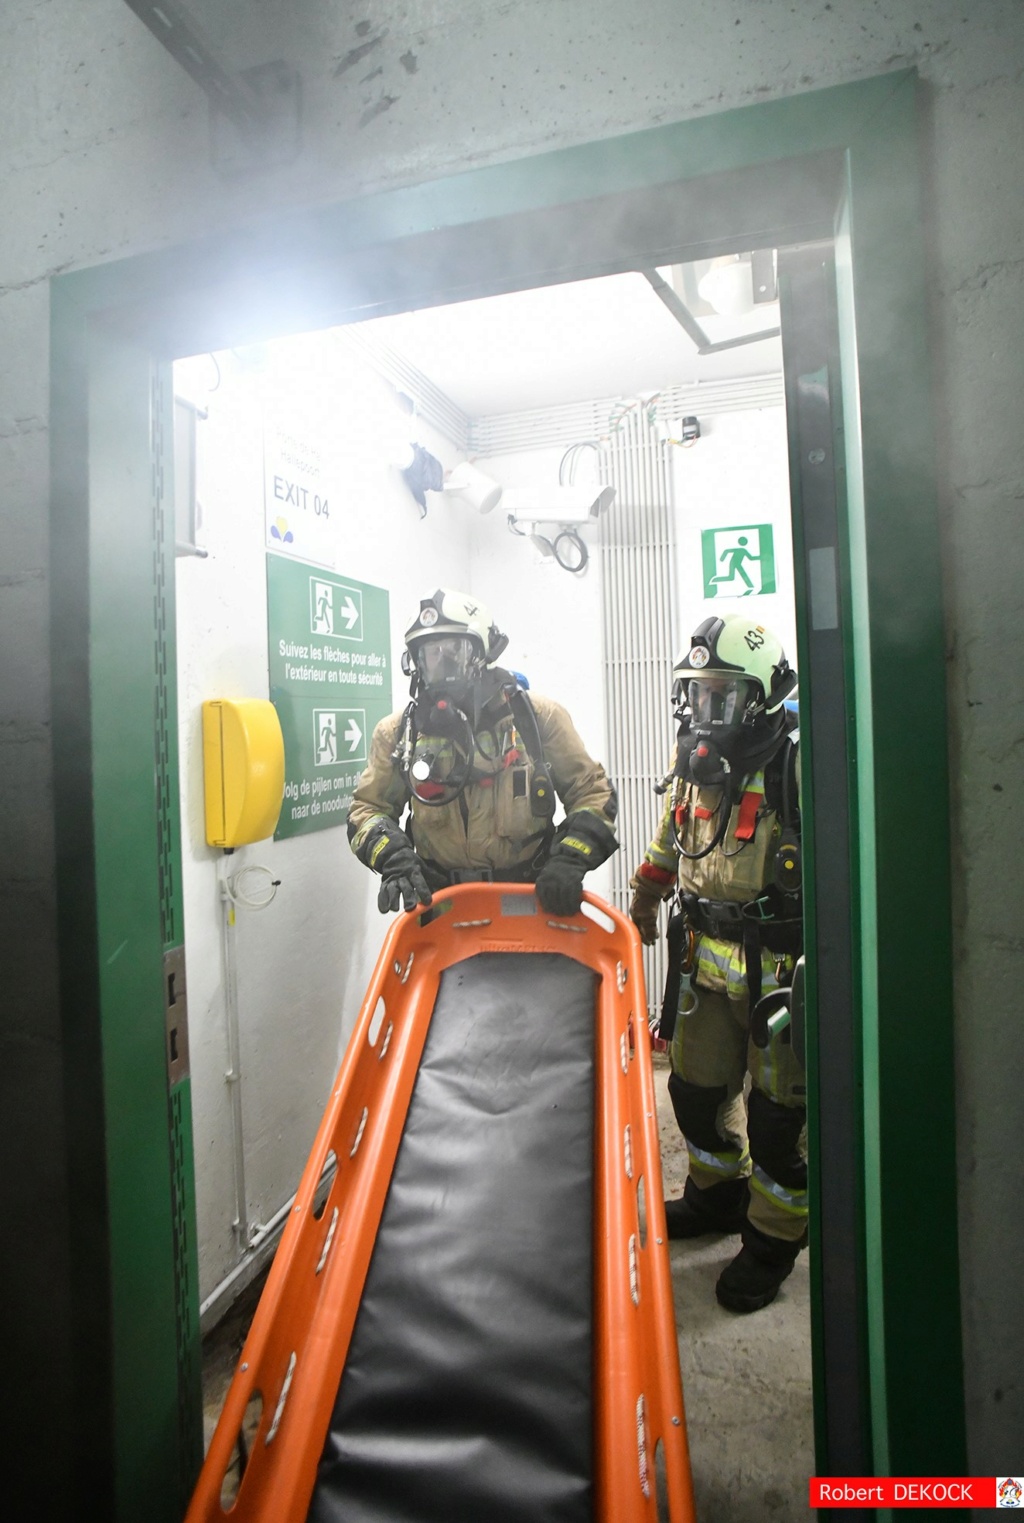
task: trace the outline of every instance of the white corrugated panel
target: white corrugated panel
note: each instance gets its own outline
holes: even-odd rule
[[[673,655],[677,638],[673,506],[666,443],[657,436],[655,423],[646,409],[634,407],[624,414],[601,453],[602,479],[616,488],[615,502],[600,518],[603,579],[603,654],[608,736],[608,767],[619,793],[621,850],[613,858],[612,902],[626,913],[630,895],[628,882],[657,826],[662,802],[653,785],[664,776],[674,750],[674,728],[670,699]],[[644,952],[649,1010],[660,1010],[665,973],[664,940]]]

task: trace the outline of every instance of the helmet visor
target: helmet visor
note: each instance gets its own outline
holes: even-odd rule
[[[438,689],[458,686],[468,681],[478,670],[480,663],[479,643],[468,636],[447,634],[425,637],[416,643],[414,654],[416,666],[422,681],[427,688]]]
[[[688,687],[688,698],[694,724],[726,727],[740,724],[748,707],[758,693],[758,685],[743,677],[710,676],[690,680]]]

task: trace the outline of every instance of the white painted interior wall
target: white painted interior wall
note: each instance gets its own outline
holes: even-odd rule
[[[785,409],[778,406],[716,413],[700,418],[702,437],[693,447],[670,447],[676,527],[678,608],[677,621],[681,647],[688,645],[689,634],[708,614],[736,612],[745,606],[778,635],[792,663],[796,662],[792,543]],[[583,574],[568,573],[549,555],[509,530],[501,501],[489,514],[472,517],[472,588],[488,601],[512,639],[507,664],[521,665],[534,687],[566,704],[587,746],[603,761],[607,756],[605,696],[600,664],[602,640],[599,529],[595,522],[578,529],[592,555]],[[770,523],[774,538],[777,592],[744,599],[704,597],[701,555],[701,530],[749,523]],[[565,450],[559,447],[477,458],[474,463],[504,487],[549,487],[557,483]],[[606,894],[611,868],[608,864],[587,880],[595,891]],[[558,525],[538,525],[538,532],[551,540]],[[580,471],[597,469],[589,451]],[[652,828],[658,802],[652,794]],[[515,624],[502,610],[515,609]]]
[[[750,611],[778,637],[791,664],[797,664],[788,453],[785,408],[776,406],[749,410],[722,412],[700,417],[701,437],[693,446],[672,448],[673,483],[677,508],[677,584],[679,595],[681,647],[688,647],[690,633],[708,616]],[[705,597],[701,542],[702,531],[750,524],[770,524],[773,536],[777,592],[735,596],[743,589],[739,582],[721,588],[715,598]]]
[[[501,660],[509,667],[523,672],[533,689],[564,704],[591,755],[607,765],[606,725],[601,667],[601,577],[599,557],[593,553],[584,573],[577,576],[560,568],[552,557],[543,555],[530,539],[515,535],[508,529],[506,507],[500,501],[489,514],[468,516],[473,587],[489,604],[501,627],[510,635],[510,646]],[[474,463],[505,488],[544,487],[558,483],[558,467],[564,451],[555,447],[477,459]],[[606,894],[610,868],[606,864],[587,877],[587,889]],[[596,550],[597,532],[588,526],[581,536]],[[537,526],[541,535],[555,532],[547,526]]]
[[[319,443],[335,483],[329,524],[336,572],[388,590],[393,638],[391,672],[393,707],[404,704],[408,684],[400,669],[401,635],[423,597],[439,585],[462,586],[470,572],[465,534],[442,497],[431,494],[425,518],[388,455],[397,442],[413,438],[449,466],[453,447],[422,420],[402,417],[384,382],[326,333],[183,362],[175,366],[175,389],[209,414],[197,427],[197,492],[202,514],[197,540],[208,556],[177,558],[178,678],[184,905],[201,1302],[250,1257],[232,1226],[235,1216],[234,1147],[228,1072],[227,1004],[218,877],[223,853],[205,843],[201,706],[206,699],[269,697],[262,417],[302,418],[303,436]],[[230,870],[263,863],[281,885],[265,909],[238,908],[235,930],[246,1215],[250,1233],[269,1222],[295,1190],[389,921],[376,910],[377,880],[352,856],[341,816],[337,824],[317,832],[242,846],[230,857]]]
[[[466,589],[484,600],[511,642],[501,662],[527,676],[532,688],[564,703],[592,755],[607,758],[607,735],[602,661],[601,564],[597,523],[579,530],[591,553],[584,573],[569,573],[528,538],[510,531],[503,503],[484,516],[456,495],[429,493],[425,518],[389,459],[395,446],[413,436],[448,467],[459,458],[452,444],[420,419],[402,417],[387,383],[327,332],[177,363],[174,390],[207,415],[197,423],[198,544],[207,557],[179,556],[177,563],[178,690],[184,905],[201,1302],[253,1259],[247,1249],[293,1194],[387,927],[375,905],[376,882],[350,853],[343,825],[279,841],[270,838],[236,850],[227,865],[205,839],[201,706],[210,697],[269,697],[263,475],[263,425],[288,416],[323,452],[325,474],[333,478],[329,558],[337,572],[388,590],[392,625],[392,707],[405,702],[401,633],[422,596],[442,584]],[[673,449],[682,629],[689,630],[708,612],[742,606],[704,601],[700,575],[700,529],[754,521],[774,528],[780,591],[743,604],[788,640],[793,621],[785,414],[779,407],[705,417],[697,445]],[[237,985],[246,1234],[234,1228],[236,1209],[221,874],[259,863],[281,884],[265,909],[238,908],[233,935]],[[564,450],[559,446],[479,459],[476,464],[505,488],[555,486]],[[588,889],[609,893],[610,863],[588,877]],[[597,478],[595,457],[588,451],[577,479]],[[233,1286],[220,1293],[216,1311],[229,1302]]]

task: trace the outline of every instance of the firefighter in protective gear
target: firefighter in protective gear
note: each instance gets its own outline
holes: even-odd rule
[[[682,1198],[665,1202],[669,1237],[686,1239],[714,1232],[741,1233],[742,1250],[720,1275],[715,1292],[720,1303],[737,1312],[751,1312],[772,1302],[807,1239],[806,1077],[785,1030],[758,1047],[750,1037],[750,1013],[760,996],[789,982],[802,946],[796,722],[784,705],[797,680],[775,635],[748,616],[732,615],[703,620],[674,669],[673,703],[679,724],[677,752],[660,825],[633,877],[630,914],[644,942],[655,942],[660,902],[676,895],[679,910],[669,923],[670,973],[678,978],[678,991],[667,991],[663,1025],[671,1025],[669,1095],[688,1150],[689,1172]],[[743,1104],[746,1073],[751,1077],[749,1103]]]
[[[368,763],[355,791],[348,815],[348,836],[355,855],[383,878],[377,901],[381,912],[430,904],[432,892],[457,882],[478,881],[535,883],[538,900],[548,913],[571,915],[581,908],[583,876],[615,852],[616,794],[603,768],[589,756],[565,709],[552,700],[530,693],[512,673],[494,664],[508,643],[478,599],[447,588],[426,597],[407,632],[403,668],[411,680],[409,705],[376,725]],[[559,799],[566,815],[556,827],[553,819]]]

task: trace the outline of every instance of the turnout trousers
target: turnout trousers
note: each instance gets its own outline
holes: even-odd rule
[[[749,1181],[748,1220],[765,1235],[794,1243],[804,1241],[807,1219],[806,1084],[804,1071],[789,1043],[778,1036],[762,1051],[749,1038],[748,999],[731,1000],[726,993],[691,986],[684,978],[677,1021],[670,1052],[669,1094],[688,1149],[689,1175],[699,1189],[746,1177]],[[749,1094],[745,1094],[747,1073],[750,1077]]]

